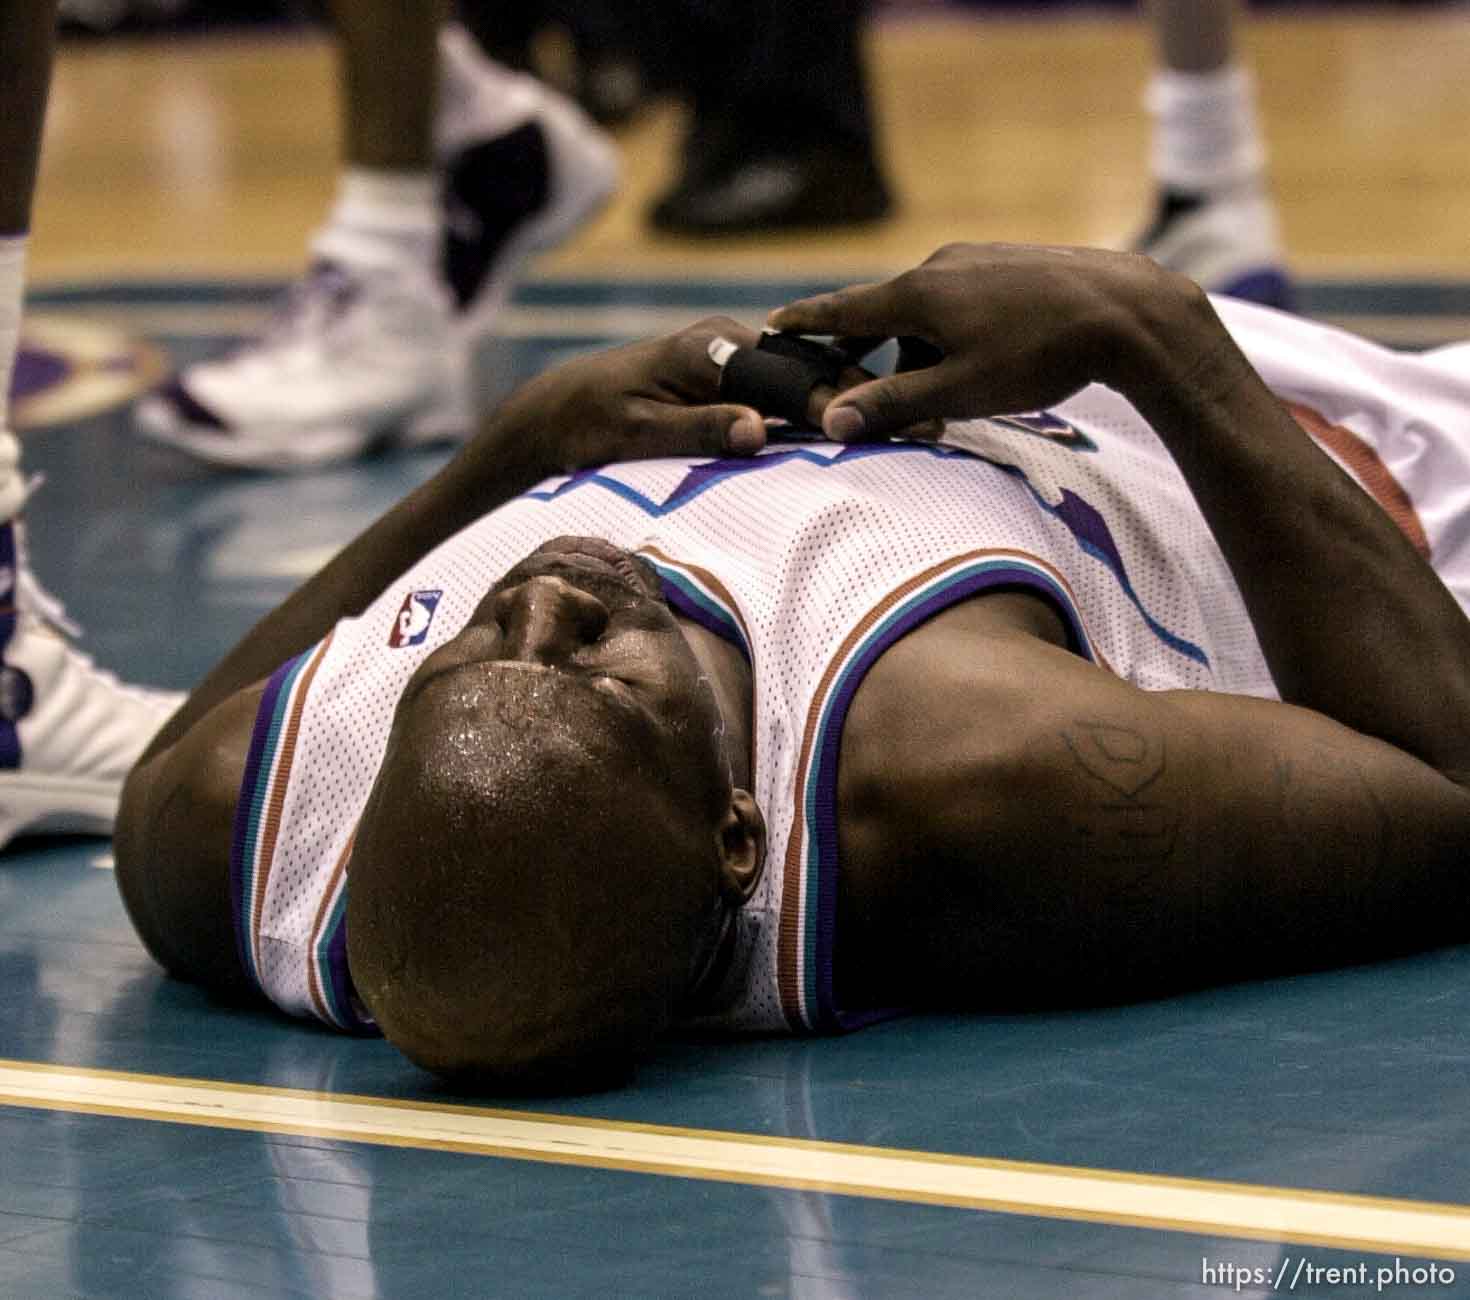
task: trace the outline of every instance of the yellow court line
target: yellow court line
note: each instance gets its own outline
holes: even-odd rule
[[[423,1102],[410,1102],[0,1060],[0,1104],[430,1149],[911,1202],[1442,1259],[1470,1259],[1470,1207],[1030,1163]]]

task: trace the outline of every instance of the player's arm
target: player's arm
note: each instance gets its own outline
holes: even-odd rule
[[[850,1005],[891,1005],[896,990],[916,1003],[1012,1008],[1153,996],[1208,983],[1358,961],[1470,938],[1470,901],[1465,865],[1470,836],[1470,796],[1456,781],[1399,747],[1299,706],[1203,692],[1146,692],[1032,634],[983,624],[987,599],[957,607],[888,651],[859,691],[851,721],[875,726],[884,739],[881,762],[859,760],[841,775],[843,860],[875,864],[841,920],[843,996]]]
[[[919,335],[938,347],[944,358],[933,367],[852,388],[827,406],[825,427],[841,437],[873,435],[941,416],[980,415],[1050,406],[1091,381],[1115,386],[1149,419],[1179,465],[1230,565],[1283,698],[1386,744],[1440,776],[1445,798],[1470,804],[1463,788],[1470,780],[1470,625],[1443,585],[1378,507],[1295,425],[1240,353],[1197,286],[1138,257],[1083,250],[985,246],[944,249],[921,268],[886,284],[861,287],[791,306],[772,317],[778,327],[830,333]],[[1222,737],[1213,760],[1223,780],[1233,752]],[[1265,709],[1290,730],[1299,715]],[[1231,701],[1220,712],[1255,707]]]

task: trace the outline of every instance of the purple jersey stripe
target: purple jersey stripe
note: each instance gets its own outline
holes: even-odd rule
[[[255,719],[234,818],[230,862],[230,892],[233,922],[241,965],[249,980],[264,992],[257,973],[250,936],[255,892],[255,851],[267,792],[265,780],[274,756],[292,683],[312,652],[308,651],[284,663],[268,680]]]

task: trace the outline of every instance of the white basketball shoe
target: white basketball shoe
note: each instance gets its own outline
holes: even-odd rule
[[[1292,307],[1293,291],[1285,262],[1274,204],[1263,185],[1253,182],[1218,192],[1187,194],[1161,190],[1153,223],[1134,243],[1134,248],[1165,267],[1184,274],[1208,291],[1285,309]]]
[[[449,379],[450,308],[448,294],[434,277],[407,261],[367,261],[358,250],[350,259],[336,256],[330,234],[313,241],[313,260],[303,279],[294,284],[262,332],[226,356],[186,368],[140,402],[135,411],[135,425],[144,435],[220,465],[272,470],[302,469],[351,458],[392,437],[407,421],[431,405]]]
[[[76,631],[57,601],[38,584],[28,565],[23,522],[17,518],[0,525],[0,848],[20,833],[111,833],[124,779],[144,748],[184,698],[182,694],[128,686],[94,665],[70,640]]]
[[[355,458],[379,445],[461,440],[474,431],[475,357],[529,257],[568,238],[606,202],[617,182],[617,158],[609,138],[570,101],[531,77],[511,72],[485,57],[463,29],[451,25],[440,32],[441,96],[436,121],[436,153],[442,178],[443,250],[439,276],[342,231],[327,229],[312,242],[313,262],[263,332],[223,358],[188,367],[138,404],[134,418],[140,433],[220,465],[287,471]]]

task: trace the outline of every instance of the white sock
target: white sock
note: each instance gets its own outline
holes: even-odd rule
[[[25,499],[24,481],[19,468],[20,445],[18,440],[8,429],[10,388],[19,347],[19,335],[28,235],[0,237],[0,523],[7,522],[15,516]]]
[[[411,261],[429,269],[437,264],[441,235],[438,179],[432,171],[391,171],[349,166],[340,176],[336,199],[316,243],[319,251],[345,261],[371,263]]]
[[[1152,165],[1154,178],[1162,188],[1197,193],[1232,188],[1261,180],[1265,162],[1265,149],[1256,116],[1253,80],[1244,68],[1234,63],[1217,72],[1198,74],[1159,69],[1151,76],[1144,102],[1154,119]]]

